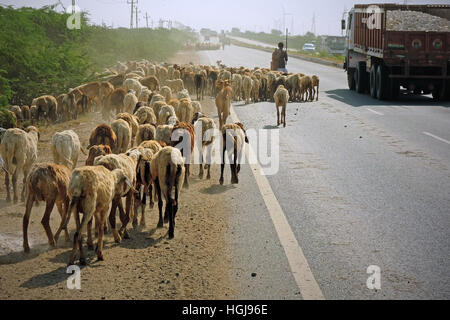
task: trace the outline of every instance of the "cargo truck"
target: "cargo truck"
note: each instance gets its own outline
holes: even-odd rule
[[[398,97],[401,87],[415,94],[431,94],[435,100],[450,100],[450,34],[449,30],[450,10],[450,5],[408,5],[386,4],[365,4],[355,6],[348,12],[347,21],[342,19],[342,29],[346,31],[346,59],[344,65],[347,75],[349,89],[362,93],[368,92],[372,97],[382,100],[394,99]]]

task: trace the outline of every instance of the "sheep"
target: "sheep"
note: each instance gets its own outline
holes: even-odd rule
[[[138,99],[135,94],[136,92],[133,90],[129,90],[127,94],[125,96],[123,101],[124,109],[123,107],[124,112],[126,112],[131,114],[132,113],[134,108],[138,102]]]
[[[116,134],[117,140],[116,148],[114,150],[113,148],[113,153],[117,154],[126,152],[130,144],[131,140],[131,134],[132,134],[130,126],[126,121],[122,119],[119,119],[112,122],[111,127],[115,134]]]
[[[307,76],[304,76],[300,78],[300,100],[303,101],[307,101],[311,100],[312,94],[312,81],[311,77]]]
[[[242,90],[244,94],[245,104],[249,104],[250,102],[250,101],[252,90],[253,85],[251,77],[244,75],[242,78]]]
[[[151,150],[153,154],[156,154],[160,149],[161,151],[162,147],[160,143],[158,141],[154,140],[145,140],[147,141],[143,141],[139,146],[140,147]]]
[[[155,140],[164,142],[166,145],[170,145],[171,143],[172,132],[173,126],[169,125],[158,125],[156,129],[156,138]]]
[[[114,89],[113,85],[109,82],[91,82],[86,84],[79,86],[73,89],[78,89],[82,94],[86,95],[89,99],[95,103],[97,107],[101,107],[103,99],[112,93]],[[73,91],[71,90],[69,93]],[[76,98],[79,99],[79,97]]]
[[[9,175],[12,175],[12,179],[14,198],[14,203],[17,203],[18,199],[16,189],[16,183],[18,175],[22,172],[23,174],[23,188],[21,194],[22,203],[25,199],[25,192],[26,180],[33,164],[37,158],[37,146],[40,136],[39,131],[36,127],[28,126],[25,131],[17,128],[12,128],[7,130],[4,135],[0,145],[0,155],[4,161],[5,177],[5,182],[7,194],[6,202],[11,202],[9,183]]]
[[[138,97],[138,101],[148,103],[150,98],[151,98],[152,92],[151,90],[144,86],[140,93]]]
[[[237,123],[224,124],[221,130],[222,134],[222,146],[223,148],[221,162],[221,174],[219,182],[222,186],[224,182],[223,174],[225,165],[225,152],[227,151],[229,158],[230,168],[232,177],[231,178],[231,184],[239,184],[238,175],[240,171],[240,163],[241,159],[244,149],[244,141],[248,144],[248,139],[242,123]],[[234,156],[232,160],[232,155]]]
[[[149,124],[143,124],[145,125],[140,125],[138,131],[136,141],[137,145],[141,145],[142,142],[147,140],[151,140],[155,139],[156,135],[156,129],[155,125]]]
[[[89,151],[88,157],[85,163],[86,166],[93,166],[94,162],[94,159],[99,156],[103,156],[108,154],[112,154],[112,150],[111,150],[110,146],[106,145],[95,145],[90,148]]]
[[[157,226],[159,228],[163,227],[162,208],[163,203],[162,196],[166,202],[166,207],[165,211],[164,222],[169,222],[169,229],[168,233],[169,239],[174,238],[175,219],[178,208],[178,199],[184,180],[184,162],[181,153],[178,149],[169,146],[164,148],[154,155],[150,164],[150,170],[151,178],[155,186],[158,198],[159,220]]]
[[[156,76],[155,75],[151,75],[149,76],[144,78],[140,80],[140,83],[152,91],[159,91],[160,89],[160,82]]]
[[[155,105],[156,103],[160,103],[164,102],[165,105],[165,97],[159,94],[154,94],[156,95],[153,95],[149,104],[150,107],[154,109],[155,113],[156,114],[157,114],[157,110],[155,109]]]
[[[242,80],[242,76],[238,74],[233,74],[232,79],[232,87],[234,95],[233,96],[233,100],[238,101],[242,100],[241,99],[241,94]]]
[[[158,119],[157,123],[160,125],[168,124],[167,123],[167,121],[169,117],[174,116],[176,115],[175,111],[173,107],[169,105],[165,105],[161,107],[161,108],[158,115]]]
[[[103,119],[107,121],[111,120],[111,112],[118,113],[122,112],[124,107],[124,101],[126,94],[127,96],[127,91],[121,88],[118,88],[113,91],[106,99],[105,105],[104,106],[102,110]]]
[[[145,217],[146,201],[147,195],[149,195],[150,201],[150,207],[153,208],[154,204],[152,195],[153,191],[153,182],[150,175],[150,166],[153,155],[151,151],[145,155],[141,154],[138,159],[136,170],[136,190],[139,192],[136,195],[135,201],[133,222],[132,223],[133,227],[137,227],[138,212],[138,208],[141,207],[141,216],[140,225],[145,227]],[[141,190],[143,186],[142,198],[141,195]]]
[[[134,116],[128,113],[120,113],[116,115],[116,120],[117,120],[121,119],[127,121],[131,129],[131,147],[135,146],[134,145],[135,139],[137,133],[138,127],[139,126],[138,119]]]
[[[23,115],[22,110],[19,106],[15,105],[16,106],[11,106],[9,107],[9,111],[13,112],[16,116],[18,122],[20,122],[24,120],[24,119]]]
[[[312,82],[312,93],[313,91],[312,98],[311,102],[312,101],[314,100],[314,96],[316,95],[316,101],[318,101],[319,91],[319,77],[315,75],[314,74],[311,78]]]
[[[93,248],[92,234],[91,229],[92,219],[95,218],[98,229],[98,238],[96,250],[98,260],[104,261],[103,246],[104,226],[106,223],[107,213],[111,203],[116,197],[120,197],[128,192],[133,188],[131,182],[122,169],[118,169],[111,171],[102,166],[85,166],[74,170],[69,185],[69,196],[71,200],[68,212],[60,228],[66,227],[71,213],[73,212],[77,227],[73,241],[73,248],[69,260],[69,266],[74,264],[76,255],[79,248],[80,254],[79,265],[86,265],[86,260],[85,253],[83,249],[83,234],[87,229],[88,235],[87,243],[89,248]],[[83,217],[81,221],[79,216],[79,212],[83,212]],[[118,235],[117,230],[113,229],[114,235]]]
[[[66,166],[48,163],[41,163],[34,165],[26,181],[27,189],[26,209],[23,218],[23,244],[24,252],[28,253],[30,249],[28,241],[28,226],[32,208],[35,201],[46,201],[46,206],[44,215],[41,221],[48,238],[49,246],[56,247],[56,243],[59,233],[54,236],[51,230],[49,221],[51,213],[56,202],[57,208],[61,218],[65,217],[69,204],[68,189],[72,173]],[[66,241],[70,241],[69,234],[67,228],[64,228]]]
[[[112,171],[116,169],[121,169],[130,183],[129,188],[124,189],[121,195],[117,195],[114,199],[112,203],[109,219],[114,238],[116,243],[119,243],[123,238],[128,239],[130,238],[126,228],[133,216],[134,198],[133,193],[137,192],[134,188],[136,181],[136,172],[137,158],[123,154],[112,154],[98,157],[94,161],[94,166],[102,166]],[[116,228],[116,209],[119,208],[120,218],[122,225],[118,232]],[[126,209],[124,213],[123,208],[121,197],[126,197]]]
[[[194,81],[196,91],[197,99],[199,101],[204,99],[204,92],[206,88],[207,75],[205,70],[202,70],[202,71],[194,75]]]
[[[196,135],[201,137],[201,143],[197,143],[197,149],[199,153],[200,158],[199,171],[199,178],[203,180],[203,173],[204,175],[203,166],[203,152],[204,148],[207,148],[206,161],[205,168],[207,171],[207,178],[209,181],[210,177],[211,159],[212,145],[215,139],[214,135],[214,131],[216,128],[214,120],[211,118],[203,116],[201,113],[196,113],[193,120],[194,127],[194,131]]]
[[[76,167],[80,151],[86,154],[84,150],[81,147],[78,135],[74,131],[70,130],[68,130],[61,132],[56,132],[53,136],[51,142],[51,149],[53,157],[54,163],[57,164],[64,165],[72,170]]]
[[[185,89],[181,90],[181,91],[177,93],[177,98],[178,100],[185,99],[189,99],[189,100],[191,99],[188,90]]]
[[[260,81],[260,100],[263,101],[267,101],[268,99],[268,79],[267,75],[262,74]]]
[[[123,83],[123,88],[128,92],[131,90],[135,91],[135,93],[139,96],[141,92],[143,85],[139,81],[135,79],[129,78],[130,79],[126,79]]]
[[[281,123],[283,123],[283,127],[286,127],[286,118],[285,120],[286,114],[286,105],[289,100],[289,93],[287,89],[282,85],[280,85],[276,91],[274,95],[274,98],[275,104],[277,111],[277,126],[280,125],[280,122],[279,107],[282,107],[281,116]]]
[[[195,143],[194,131],[194,127],[190,123],[184,122],[179,122],[172,128],[171,141],[171,146],[178,148],[181,152],[185,160],[185,177],[183,187],[189,189],[189,183],[190,169],[191,155],[192,155]]]
[[[253,102],[256,103],[259,101],[259,95],[260,85],[260,81],[255,77],[256,78],[252,79],[252,94]]]
[[[165,81],[165,85],[169,87],[172,91],[173,93],[177,93],[183,90],[184,88],[183,80],[179,79],[175,79],[177,80],[167,80]]]
[[[33,100],[32,105],[36,105],[37,109],[37,121],[39,121],[42,115],[47,122],[51,121],[55,122],[57,119],[57,111],[58,105],[55,97],[54,97],[50,95],[44,95]]]
[[[193,114],[197,113],[201,113],[202,111],[202,107],[200,102],[198,101],[193,101],[192,100],[191,105],[193,109]]]
[[[117,137],[111,127],[106,124],[101,124],[96,127],[91,133],[89,140],[89,144],[88,149],[95,145],[105,145],[110,146],[111,150],[115,150],[117,145]]]
[[[158,80],[159,78],[161,82],[162,82],[166,81],[168,78],[168,70],[164,67],[159,67],[157,70],[157,74]]]
[[[217,96],[215,101],[218,113],[219,123],[220,130],[226,122],[228,116],[230,112],[231,105],[231,101],[233,93],[230,82],[226,81],[218,80],[218,87],[221,89]]]
[[[180,122],[185,122],[190,123],[194,114],[194,110],[192,106],[191,101],[187,99],[181,99],[176,114],[177,117]]]
[[[296,74],[288,76],[286,83],[287,87],[286,88],[289,92],[290,99],[293,101],[296,101],[296,99],[300,90],[300,79],[298,75]]]
[[[207,83],[209,83],[210,91],[210,95],[214,97],[215,96],[217,95],[217,88],[215,84],[218,79],[218,71],[214,70],[212,70],[208,75]]]
[[[138,123],[141,125],[151,123],[156,123],[157,121],[154,111],[152,108],[145,106],[141,107],[134,113],[134,114],[138,120]]]
[[[24,105],[20,107],[22,112],[23,118],[23,120],[28,121],[32,120],[31,119],[31,116],[30,107],[26,105]]]
[[[168,103],[172,98],[172,89],[167,86],[161,87],[160,94],[165,97],[165,102]]]

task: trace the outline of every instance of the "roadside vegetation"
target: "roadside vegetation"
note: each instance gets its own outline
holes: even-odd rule
[[[194,35],[175,29],[170,30],[162,29],[115,29],[89,24],[88,13],[82,13],[81,22],[81,29],[69,30],[66,25],[69,14],[55,12],[52,6],[47,6],[39,9],[27,8],[15,9],[11,7],[0,7],[0,76],[0,107],[3,111],[6,106],[15,104],[19,105],[30,104],[33,98],[45,94],[50,94],[55,96],[81,84],[94,79],[105,67],[113,65],[118,61],[147,59],[157,61],[168,58],[181,48]],[[2,121],[4,112],[0,112],[0,122]]]

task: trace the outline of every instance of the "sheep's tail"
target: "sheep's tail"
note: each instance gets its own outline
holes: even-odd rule
[[[4,140],[3,143],[6,156],[3,167],[4,171],[11,175],[12,174],[14,174],[14,165],[17,164],[15,160],[15,143],[9,140]]]
[[[178,164],[175,176],[175,181],[174,185],[175,189],[175,194],[174,205],[177,205],[178,201],[179,189],[178,191],[179,181],[181,176],[182,168],[180,164]]]
[[[182,169],[180,164],[176,165],[176,170],[174,173],[172,170],[172,165],[168,163],[166,173],[166,178],[168,197],[170,199],[173,201],[173,205],[177,205],[179,189],[178,191],[179,178],[180,179]],[[173,199],[172,197],[172,192],[173,188],[175,188],[174,192],[175,194]]]

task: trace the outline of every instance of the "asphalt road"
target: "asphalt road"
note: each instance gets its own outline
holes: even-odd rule
[[[263,129],[270,134],[279,131],[279,171],[267,177],[270,185],[309,264],[325,299],[450,299],[450,105],[431,101],[431,97],[403,96],[396,102],[381,102],[348,90],[344,70],[291,58],[287,66],[288,71],[320,76],[320,93],[318,102],[289,104],[287,108],[287,128],[276,128],[276,115],[273,103],[264,102],[244,106],[242,102],[232,104],[237,115],[247,128]],[[302,297],[249,166],[245,165],[241,171],[239,187],[231,187],[229,206],[233,212],[228,233],[235,260],[234,276],[241,284],[241,298],[293,299]],[[271,53],[228,45],[225,50],[199,52],[202,64],[215,64],[218,59],[228,66],[269,67]],[[372,264],[381,269],[381,290],[371,290],[366,287],[367,269]],[[256,141],[251,141],[253,148],[257,150]]]

